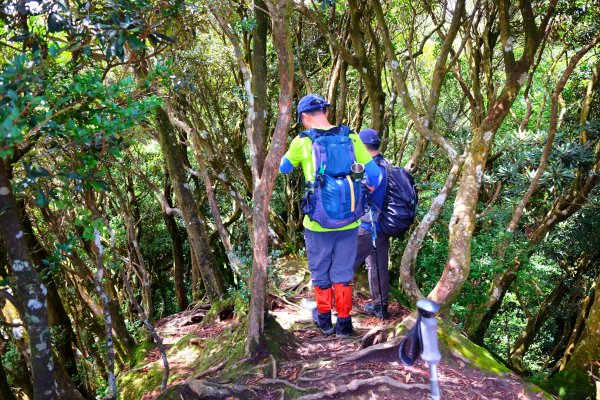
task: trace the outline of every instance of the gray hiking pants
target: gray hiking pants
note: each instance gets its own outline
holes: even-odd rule
[[[358,241],[356,259],[354,265],[354,272],[365,262],[367,268],[370,292],[374,304],[379,305],[382,298],[384,304],[388,305],[389,285],[389,259],[388,255],[389,251],[390,243],[389,237],[379,231],[376,240],[376,252],[373,246],[371,232],[360,226],[358,236]],[[380,295],[379,287],[381,287],[381,298]],[[375,254],[378,256],[376,261]]]
[[[356,256],[358,227],[346,230],[336,231],[318,232],[307,229],[304,230],[307,259],[313,286],[318,286],[322,288],[327,288],[334,284],[339,283],[352,282],[354,275],[353,262]]]

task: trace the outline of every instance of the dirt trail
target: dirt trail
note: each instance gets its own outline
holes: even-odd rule
[[[313,325],[308,311],[298,306],[304,297],[310,297],[308,290],[304,290],[295,296],[284,298],[271,297],[271,313],[282,327],[294,335],[295,344],[286,348],[283,357],[269,359],[250,373],[226,378],[221,377],[224,369],[217,365],[202,374],[201,380],[190,379],[194,373],[184,360],[172,360],[170,373],[178,378],[170,382],[170,386],[183,382],[174,393],[173,399],[219,398],[236,399],[276,399],[299,398],[305,400],[321,398],[336,399],[346,398],[361,399],[429,399],[429,373],[427,365],[420,361],[408,368],[398,361],[397,346],[368,354],[353,362],[347,359],[358,352],[366,334],[374,328],[383,326],[381,321],[360,311],[367,300],[364,287],[358,286],[352,314],[356,335],[349,338],[323,337]],[[514,374],[506,373],[501,375],[483,372],[458,352],[446,350],[438,370],[440,385],[444,399],[486,399],[506,400],[552,398],[542,392],[535,391],[533,387]],[[157,326],[167,345],[171,346],[188,333],[193,333],[201,339],[213,338],[238,324],[230,314],[211,324],[193,323],[193,312],[185,312],[158,321]],[[384,324],[395,326],[411,313],[395,303],[390,306],[389,317]],[[158,354],[153,350],[146,359],[147,363],[158,362]],[[300,287],[299,282],[290,282],[288,278],[280,287]],[[144,400],[156,398],[158,393],[154,391],[146,394]],[[374,337],[376,345],[378,335],[370,335],[370,343]]]
[[[396,346],[368,354],[355,361],[347,361],[347,358],[361,349],[361,340],[373,327],[382,327],[382,321],[360,312],[366,300],[359,293],[359,298],[355,301],[353,315],[356,337],[340,339],[333,337],[325,338],[314,328],[307,312],[286,305],[280,310],[276,310],[272,313],[285,324],[288,318],[296,318],[296,326],[306,324],[305,328],[291,329],[297,341],[295,361],[286,363],[277,371],[277,378],[317,392],[315,396],[304,395],[303,399],[320,398],[340,399],[344,398],[363,399],[429,399],[429,370],[426,363],[419,361],[411,367],[404,366],[399,361]],[[445,355],[438,369],[440,385],[445,399],[494,399],[499,400],[536,399],[543,398],[544,393],[531,393],[531,386],[513,373],[502,376],[491,373],[485,373],[471,366],[467,359],[458,353]],[[392,326],[400,323],[411,312],[395,304],[390,307],[390,317],[384,323]],[[270,390],[261,390],[257,398],[272,399],[284,398],[281,387],[287,385],[282,381],[280,385],[273,384]]]

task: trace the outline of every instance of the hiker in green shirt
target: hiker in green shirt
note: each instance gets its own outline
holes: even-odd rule
[[[353,266],[356,255],[359,218],[364,212],[363,182],[371,191],[377,187],[381,180],[379,169],[358,136],[345,125],[333,126],[327,118],[328,103],[320,95],[310,94],[301,99],[298,105],[298,119],[307,130],[293,140],[288,151],[281,160],[280,172],[290,173],[294,167],[301,166],[307,183],[307,195],[303,201],[306,252],[317,306],[312,310],[315,323],[324,335],[349,336],[353,331],[351,318]],[[333,328],[331,313],[334,300],[337,313],[337,324]],[[367,176],[361,183],[361,173]]]

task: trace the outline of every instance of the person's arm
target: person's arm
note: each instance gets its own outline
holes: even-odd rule
[[[280,172],[286,174],[292,172],[293,168],[299,165],[302,160],[303,156],[302,147],[303,141],[298,137],[293,139],[287,152],[282,158],[280,164]]]
[[[292,172],[292,171],[294,167],[287,157],[284,155],[281,160],[279,171],[282,173],[286,174]]]
[[[370,160],[365,166],[366,180],[366,184],[370,191],[375,190],[379,186],[382,181],[383,177],[380,171],[379,167],[374,160]]]
[[[360,139],[357,134],[351,134],[350,137],[354,143],[354,148],[356,160],[360,163],[364,165],[366,178],[365,183],[368,189],[371,191],[375,190],[380,184],[382,180],[382,178],[379,167],[373,159]]]

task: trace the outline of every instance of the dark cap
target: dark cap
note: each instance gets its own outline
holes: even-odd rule
[[[368,128],[359,132],[359,136],[361,140],[364,144],[369,144],[378,145],[381,143],[381,139],[376,131],[370,128]]]
[[[302,113],[318,109],[325,109],[331,105],[321,96],[316,94],[309,94],[303,97],[302,97],[298,104],[297,110],[298,116],[298,122],[301,122],[301,115]]]

